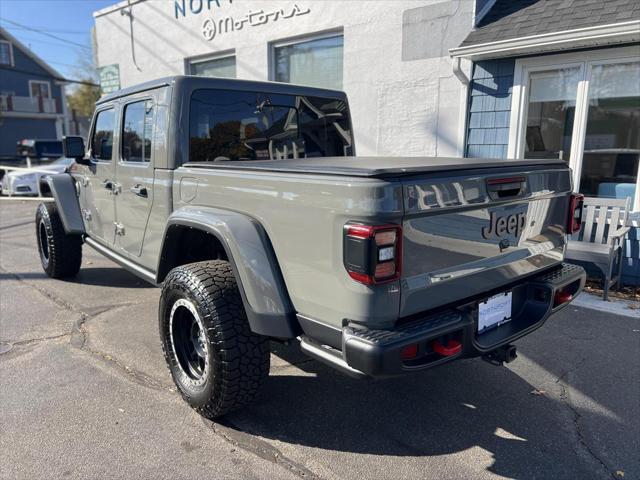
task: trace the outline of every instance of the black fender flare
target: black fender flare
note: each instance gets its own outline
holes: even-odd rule
[[[284,339],[297,337],[301,332],[274,250],[264,228],[258,221],[242,213],[210,207],[194,206],[185,206],[173,212],[167,221],[165,229],[157,271],[156,283],[161,283],[172,267],[170,259],[172,249],[177,248],[178,237],[175,233],[185,228],[191,228],[203,231],[214,236],[221,244],[230,263],[237,281],[251,329],[255,333],[271,337]]]
[[[76,235],[83,235],[86,233],[79,203],[78,195],[73,177],[67,173],[48,175],[41,179],[46,182],[53,197],[65,231],[67,234]]]

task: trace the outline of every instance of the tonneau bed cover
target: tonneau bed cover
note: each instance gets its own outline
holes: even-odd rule
[[[431,157],[391,157],[387,156],[373,157],[326,157],[274,160],[241,161],[199,162],[186,163],[184,167],[276,172],[302,174],[313,174],[378,178],[395,177],[425,173],[452,172],[450,171],[505,167],[533,167],[537,169],[544,167],[566,167],[566,162],[558,159],[533,159],[529,160],[465,158]]]

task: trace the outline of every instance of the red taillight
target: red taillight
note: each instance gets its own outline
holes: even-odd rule
[[[369,285],[391,282],[396,280],[400,277],[401,269],[401,252],[402,230],[399,225],[367,225],[350,223],[345,225],[344,246],[344,265],[350,277],[361,283]]]
[[[582,194],[572,194],[570,197],[569,213],[568,224],[568,233],[573,234],[579,232],[582,226],[582,216],[584,197]]]

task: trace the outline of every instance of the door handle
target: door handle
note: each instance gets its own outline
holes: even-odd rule
[[[118,183],[110,180],[106,180],[102,182],[102,185],[108,190],[110,190],[113,195],[116,195],[121,192],[121,185]]]
[[[143,198],[147,198],[148,196],[147,188],[139,184],[135,184],[137,185],[132,186],[130,190],[133,193],[138,196]]]

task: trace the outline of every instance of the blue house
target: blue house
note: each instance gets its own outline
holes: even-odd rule
[[[68,118],[63,89],[65,84],[60,74],[42,60],[4,29],[0,27],[0,155],[16,155],[16,143],[22,139],[61,139],[64,132],[68,131]]]
[[[616,198],[632,197],[631,226],[640,227],[640,5],[637,0],[583,0],[579,2],[567,0],[478,0],[475,27],[461,44],[449,51],[458,67],[458,75],[471,62],[468,92],[465,148],[467,157],[532,158],[562,158],[572,166],[574,189],[588,196]],[[625,284],[640,285],[640,228],[632,228],[626,243],[623,279]]]

